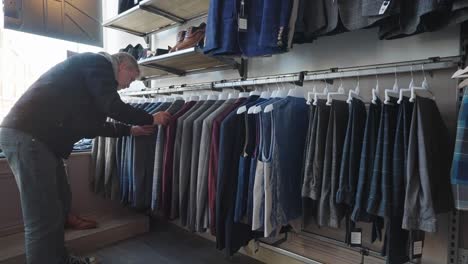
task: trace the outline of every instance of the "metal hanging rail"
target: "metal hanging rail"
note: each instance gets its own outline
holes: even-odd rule
[[[259,85],[286,83],[294,83],[302,87],[304,81],[322,81],[333,82],[334,79],[345,78],[381,75],[400,73],[406,73],[412,71],[420,71],[424,64],[424,70],[428,72],[436,70],[451,68],[459,66],[460,62],[461,56],[452,56],[450,57],[433,57],[428,59],[408,61],[369,65],[352,67],[335,68],[313,71],[306,71],[295,73],[284,74],[250,78],[243,80],[226,80],[209,83],[204,83],[153,88],[148,88],[138,91],[126,92],[122,90],[121,94],[131,96],[137,96],[161,94],[180,93],[188,91],[208,90],[217,91],[228,88],[233,89],[239,89],[246,90],[247,87]]]

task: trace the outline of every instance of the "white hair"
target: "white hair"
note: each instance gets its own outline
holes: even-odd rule
[[[110,55],[117,61],[118,65],[119,65],[123,63],[127,65],[128,66],[130,70],[134,70],[138,72],[140,72],[137,60],[130,54],[126,52],[119,52],[115,54]]]

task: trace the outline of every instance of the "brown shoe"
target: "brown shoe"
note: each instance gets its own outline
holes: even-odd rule
[[[197,46],[203,46],[203,44],[205,36],[206,27],[206,23],[202,22],[198,27],[193,26],[188,28],[184,39],[183,42],[178,45],[177,44],[176,50],[180,50],[189,48]]]
[[[178,50],[177,48],[184,40],[186,36],[186,32],[187,33],[185,30],[181,30],[183,31],[178,32],[176,40],[176,44],[175,46],[171,48],[169,47],[170,48],[169,52],[173,52]]]
[[[65,224],[65,228],[73,229],[75,230],[79,230],[92,229],[97,227],[97,222],[90,220],[86,220],[79,217],[75,215],[71,214],[69,214],[66,220]]]

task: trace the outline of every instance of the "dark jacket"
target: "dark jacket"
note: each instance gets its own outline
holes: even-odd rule
[[[55,66],[41,76],[19,99],[5,118],[1,126],[17,129],[30,134],[47,145],[57,156],[66,158],[70,155],[74,143],[83,137],[92,138],[98,136],[104,136],[115,137],[129,135],[130,127],[126,125],[106,122],[106,118],[109,117],[126,124],[139,125],[145,125],[152,124],[153,120],[151,115],[122,102],[117,92],[117,83],[111,62],[102,55],[90,53],[83,53],[71,57]]]

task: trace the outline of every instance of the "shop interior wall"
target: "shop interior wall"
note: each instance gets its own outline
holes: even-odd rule
[[[279,55],[249,59],[248,64],[248,77],[297,72],[307,70],[318,70],[336,67],[346,67],[425,59],[436,56],[455,56],[460,54],[460,26],[452,26],[440,31],[422,34],[398,40],[378,40],[377,29],[362,30],[321,38],[310,44],[295,45],[290,52]],[[430,86],[436,96],[436,100],[442,115],[449,129],[452,139],[455,134],[457,93],[455,81],[449,78],[455,69],[448,69],[435,71],[427,74]],[[448,237],[448,215],[440,215],[439,220],[439,233],[429,235],[425,247],[424,263],[445,263],[447,259]],[[197,74],[174,78],[164,78],[151,81],[151,87],[158,87],[181,84],[207,82],[239,78],[236,69],[227,71]],[[110,52],[115,52],[129,44],[141,43],[145,45],[144,39],[110,29],[105,29],[105,49]],[[151,37],[152,48],[166,48],[174,45],[177,32],[192,25],[197,25],[207,19],[202,18],[154,35]],[[307,231],[342,241],[343,230],[320,229],[312,225],[304,227]],[[360,85],[362,96],[368,100],[371,96],[370,90],[375,86],[376,76],[360,77]],[[381,90],[391,88],[395,80],[394,75],[378,75]],[[104,1],[105,5],[105,10],[104,18],[113,17],[117,12],[117,2]],[[399,87],[407,87],[411,78],[411,74],[398,74]],[[413,74],[416,84],[420,84],[423,78],[420,65],[415,65]],[[346,90],[356,87],[357,78],[344,78],[343,83]],[[306,82],[303,86],[309,91],[315,86],[320,92],[324,86],[321,82]],[[468,241],[468,232],[462,232],[460,246],[464,246],[463,241]],[[275,89],[275,85],[256,87],[260,90]],[[336,80],[333,86],[335,90],[340,85],[340,80]],[[465,221],[461,220],[462,226]]]

